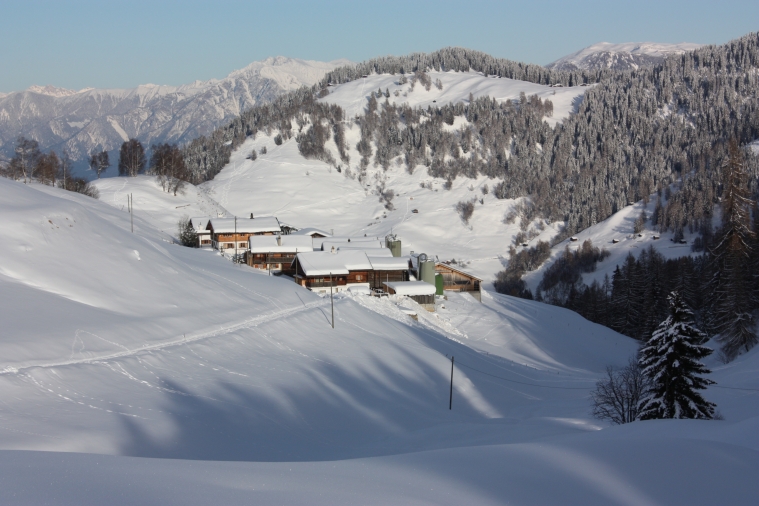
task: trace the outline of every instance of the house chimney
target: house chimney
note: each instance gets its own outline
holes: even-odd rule
[[[254,219],[254,214],[252,213],[250,213],[250,219]]]
[[[336,250],[334,246],[332,246],[331,249],[331,253],[334,254],[335,254]]]
[[[282,245],[282,240],[281,235],[277,235],[277,245],[280,246]]]

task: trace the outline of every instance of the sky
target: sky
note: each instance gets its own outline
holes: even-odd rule
[[[363,1],[321,0],[317,1],[159,0],[0,0],[0,92],[18,91],[35,84],[70,88],[127,88],[146,83],[175,85],[221,77],[256,60],[278,55],[324,61],[345,58],[356,61],[389,54],[398,55],[419,51],[428,52],[448,46],[460,46],[483,51],[494,56],[543,65],[597,42],[648,42],[720,44],[759,29],[759,7],[756,0],[584,1],[523,0],[519,2],[470,0],[402,1],[391,0]]]

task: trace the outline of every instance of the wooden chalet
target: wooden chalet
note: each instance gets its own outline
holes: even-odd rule
[[[386,290],[389,294],[394,294],[406,296],[413,300],[429,311],[434,313],[435,309],[435,297],[436,287],[424,281],[401,281],[397,282],[388,282],[384,283]]]
[[[290,275],[294,274],[293,262],[297,253],[313,251],[312,238],[306,235],[299,236],[293,235],[255,235],[248,238],[248,250],[246,254],[246,263],[251,267]]]
[[[273,235],[281,233],[280,225],[276,217],[260,217],[254,219],[236,218],[211,218],[208,223],[207,228],[210,234],[211,244],[213,248],[221,251],[232,250],[236,255],[240,250],[247,251],[249,237],[257,235]]]
[[[467,292],[477,300],[481,302],[481,285],[483,280],[453,265],[440,262],[436,262],[435,267],[436,274],[442,275],[444,290],[463,292]]]
[[[207,228],[210,218],[211,217],[192,217],[190,222],[198,237],[198,247],[203,248],[212,248],[211,232]]]
[[[331,285],[337,291],[360,287],[370,290],[384,290],[384,283],[390,281],[404,281],[408,279],[408,268],[407,259],[393,257],[389,250],[379,250],[342,249],[332,248],[328,251],[317,251],[298,253],[293,262],[294,280],[299,284],[314,291],[328,292]],[[330,273],[332,277],[330,282]]]

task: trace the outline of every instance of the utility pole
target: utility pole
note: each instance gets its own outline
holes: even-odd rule
[[[237,218],[235,215],[234,220],[234,248],[235,246],[234,253],[233,262],[237,264],[237,253],[238,249],[237,236]]]
[[[133,196],[130,192],[129,199],[129,210],[130,216],[131,232],[134,233],[133,220]]]
[[[330,271],[330,288],[331,308],[332,327],[334,330],[334,309],[333,288],[333,281],[332,274]]]
[[[453,382],[454,362],[454,358],[455,357],[451,356],[451,380],[450,384],[449,405],[449,410],[452,410],[452,402]]]

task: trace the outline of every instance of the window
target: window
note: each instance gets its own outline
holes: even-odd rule
[[[224,246],[226,248],[234,248],[234,243],[225,243]]]
[[[203,239],[202,241],[201,239],[201,244],[210,244],[211,242],[211,240],[207,239]]]
[[[239,243],[239,248],[246,248],[247,244],[245,243]]]

